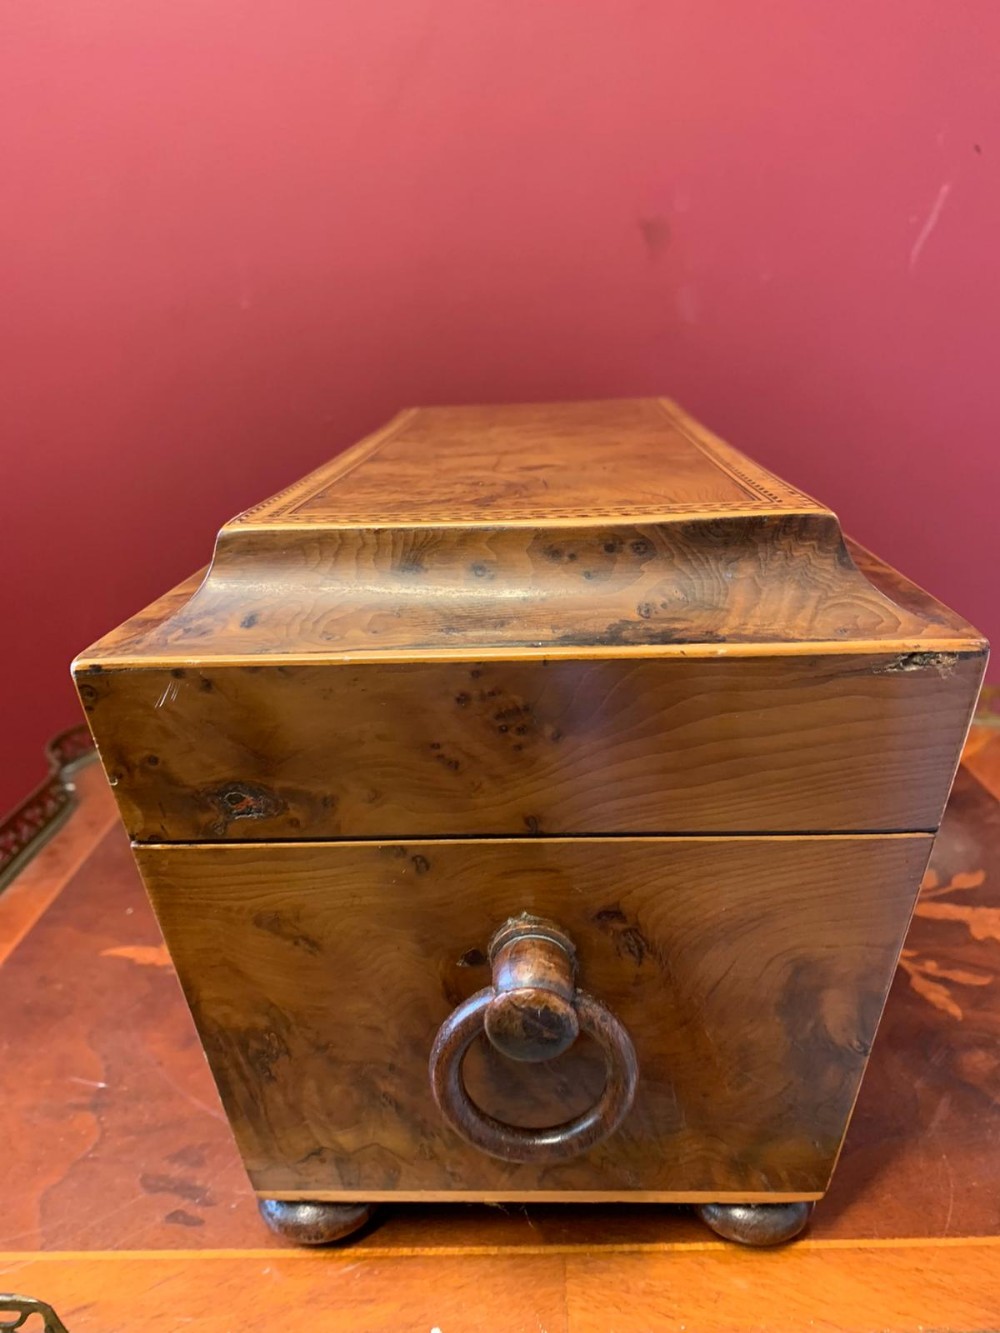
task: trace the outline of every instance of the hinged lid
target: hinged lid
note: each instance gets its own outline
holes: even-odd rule
[[[720,441],[669,401],[654,399],[536,405],[412,409],[329,464],[222,527],[210,571],[192,598],[129,622],[79,661],[192,661],[273,658],[376,658],[621,648],[690,652],[694,645],[716,645],[719,653],[759,644],[965,649],[982,646],[973,630],[930,599],[899,605],[857,571],[833,513]]]
[[[983,668],[983,645],[973,629],[863,552],[849,552],[834,515],[716,440],[668,403],[649,401],[407,411],[381,433],[223,528],[208,575],[166,597],[84,654],[75,665],[79,689],[129,831],[138,841],[291,840],[318,838],[927,830],[938,822]]]

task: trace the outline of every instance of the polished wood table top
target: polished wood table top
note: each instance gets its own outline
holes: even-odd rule
[[[0,963],[4,1024],[0,1036],[5,1082],[0,1121],[6,1168],[0,1231],[0,1288],[48,1301],[70,1333],[148,1330],[435,1330],[701,1330],[986,1330],[1000,1324],[1000,736],[988,726],[974,730],[925,884],[833,1186],[803,1240],[774,1252],[748,1251],[712,1238],[684,1210],[658,1206],[518,1207],[396,1206],[345,1249],[291,1250],[266,1231],[260,1219],[167,956],[97,767],[82,775],[86,798],[68,825],[0,899]]]

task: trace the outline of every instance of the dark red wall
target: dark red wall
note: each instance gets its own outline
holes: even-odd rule
[[[0,252],[2,264],[4,632],[2,808],[40,777],[42,742],[78,716],[66,671],[71,654],[207,559],[218,523],[324,458],[404,404],[669,392],[757,457],[838,508],[847,528],[997,637],[996,577],[1000,152],[1000,5],[936,0],[564,0],[6,0],[0,12]]]

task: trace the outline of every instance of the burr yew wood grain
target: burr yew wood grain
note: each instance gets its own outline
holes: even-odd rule
[[[80,693],[254,1185],[267,1197],[367,1203],[389,1198],[765,1201],[817,1199],[829,1182],[979,687],[986,646],[975,630],[844,536],[834,514],[746,459],[665,400],[407,411],[376,436],[222,528],[210,568],[81,655],[75,667]],[[618,1130],[567,1160],[502,1161],[461,1140],[435,1107],[427,1066],[436,1031],[489,979],[486,950],[498,927],[525,912],[547,919],[576,945],[580,988],[624,1024],[638,1058],[635,1100]],[[461,1072],[473,1101],[503,1124],[538,1129],[579,1117],[601,1099],[606,1061],[583,1035],[557,1059],[531,1066],[474,1041]]]
[[[137,856],[256,1188],[270,1195],[379,1199],[391,1193],[515,1199],[529,1193],[723,1198],[816,1197],[826,1188],[932,840],[926,834],[882,837],[508,840],[290,845],[144,846]],[[583,1157],[542,1167],[497,1161],[460,1140],[434,1106],[425,1066],[435,1034],[453,1008],[490,982],[485,950],[496,925],[522,909],[558,922],[577,945],[579,983],[621,1019],[634,1044],[641,1074],[632,1110],[619,1132]],[[467,1078],[474,1096],[492,1115],[514,1124],[550,1125],[580,1111],[599,1093],[604,1060],[584,1042],[542,1067],[513,1062],[482,1042]]]

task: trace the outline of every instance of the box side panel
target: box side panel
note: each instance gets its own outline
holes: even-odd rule
[[[929,835],[884,837],[526,840],[138,848],[137,855],[252,1179],[264,1193],[331,1197],[519,1197],[567,1192],[682,1198],[810,1197],[824,1191],[849,1117],[931,844]],[[578,984],[617,1014],[633,1039],[641,1072],[634,1106],[618,1133],[584,1155],[564,1162],[531,1166],[501,1162],[466,1144],[445,1124],[432,1099],[426,1065],[436,1030],[457,1004],[491,982],[483,950],[501,922],[524,911],[550,918],[567,931],[578,949]],[[503,1121],[537,1126],[561,1122],[598,1097],[603,1079],[593,1048],[582,1039],[558,1060],[529,1067],[475,1047],[466,1062],[465,1078],[474,1099]]]
[[[935,830],[939,823],[982,674],[981,654],[844,654],[833,656],[563,659],[421,662],[397,664],[251,665],[118,669],[83,674],[78,685],[130,834],[138,841],[210,841],[497,834],[799,832]]]

